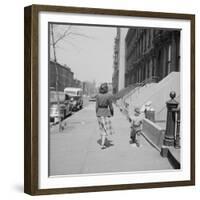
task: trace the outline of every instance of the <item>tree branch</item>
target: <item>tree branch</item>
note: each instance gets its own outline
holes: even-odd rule
[[[68,41],[65,40],[67,39],[62,39],[65,41],[70,45],[71,45],[79,54],[81,49],[79,48],[77,48],[79,47],[72,42]],[[66,49],[61,47],[57,45],[57,48],[63,50],[64,51],[65,50],[66,52]]]
[[[55,46],[60,40],[61,40],[68,35],[68,31],[72,28],[71,27],[70,25],[64,32],[54,43]]]
[[[54,45],[56,45],[59,41],[63,39],[67,36],[71,35],[75,35],[87,38],[88,39],[95,39],[93,37],[85,35],[86,34],[77,33],[73,32],[69,32],[69,31],[71,28],[71,26],[69,26],[60,37],[56,40],[55,39]],[[52,43],[51,45],[53,45]]]
[[[70,35],[76,35],[90,39],[95,39],[93,37],[85,35],[85,34],[76,33],[72,32],[68,32],[70,33],[68,35],[72,34]]]

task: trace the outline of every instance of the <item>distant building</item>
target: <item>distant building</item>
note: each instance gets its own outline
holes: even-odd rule
[[[128,28],[120,28],[120,33],[119,50],[119,80],[118,89],[119,91],[123,89],[125,86],[125,66],[126,62],[125,58],[126,48],[125,40],[128,30]]]
[[[70,68],[65,65],[61,65],[61,64],[50,61],[49,66],[49,86],[51,89],[52,90],[56,90],[56,81],[57,83],[57,90],[60,91],[64,91],[65,86],[66,87],[70,87],[73,86],[74,80],[73,78],[74,74],[71,70]],[[55,80],[57,79],[58,81]]]
[[[113,63],[113,71],[112,82],[113,94],[116,94],[117,93],[119,88],[118,89],[119,81],[119,50],[120,34],[120,28],[117,28],[117,34],[115,38],[114,44],[114,48]]]
[[[124,88],[125,84],[125,39],[128,29],[129,28],[121,28],[117,27],[117,31],[114,43],[114,47],[113,64],[113,73],[112,80],[113,94],[115,94],[120,90]]]
[[[111,83],[107,83],[108,87],[108,92],[113,94],[113,84]]]
[[[74,79],[73,82],[72,87],[78,88],[82,88],[82,82],[80,80],[76,79]]]
[[[180,71],[180,30],[174,30],[147,28],[130,28],[127,33],[125,40],[126,49],[125,60],[125,87],[135,83],[147,82],[156,81],[156,82],[161,80],[168,75],[171,71]]]
[[[115,39],[114,46],[113,65],[113,75],[112,80],[113,94],[115,94],[125,87],[125,40],[128,29],[129,28],[121,28],[117,27],[117,33]]]
[[[85,81],[82,83],[83,93],[83,94],[87,95],[91,95],[89,96],[96,94],[97,93],[96,82],[95,81],[91,82],[89,81]]]

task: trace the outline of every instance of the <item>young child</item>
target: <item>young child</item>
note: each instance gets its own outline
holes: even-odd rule
[[[131,122],[131,132],[130,137],[132,141],[133,144],[136,144],[137,147],[140,147],[140,138],[142,127],[143,120],[143,116],[142,115],[139,107],[136,107],[134,111],[135,111],[134,115],[129,117],[129,121]]]

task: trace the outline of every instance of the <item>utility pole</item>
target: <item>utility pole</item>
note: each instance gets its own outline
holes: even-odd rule
[[[59,112],[59,118],[58,116],[59,124],[59,133],[61,130],[61,124],[62,126],[61,122],[60,109],[60,102],[58,90],[59,78],[57,63],[55,44],[54,33],[53,24],[51,24],[51,30],[50,28],[51,32],[52,42],[53,54],[54,60],[53,58],[55,68],[56,70],[56,91],[57,105]]]
[[[50,24],[50,31],[51,39],[52,39],[51,43],[53,50],[53,59],[55,67],[56,73],[56,91],[57,105],[59,110],[60,111],[60,107],[61,107],[60,103],[59,94],[59,73],[57,63],[56,51],[56,47],[58,48],[57,44],[62,41],[68,36],[73,35],[80,37],[84,37],[88,39],[92,38],[84,34],[78,33],[71,31],[71,25],[70,25],[67,27],[66,28],[62,34],[57,35],[57,37],[55,37],[56,34],[54,25],[52,24]],[[63,127],[62,125],[61,116],[59,111],[59,133],[61,131]]]

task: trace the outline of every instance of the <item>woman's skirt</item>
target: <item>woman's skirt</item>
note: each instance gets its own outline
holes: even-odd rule
[[[97,117],[100,131],[101,131],[101,135],[105,135],[106,136],[114,134],[114,129],[113,131],[112,124],[110,118],[111,117],[106,117],[100,116],[102,117]]]

